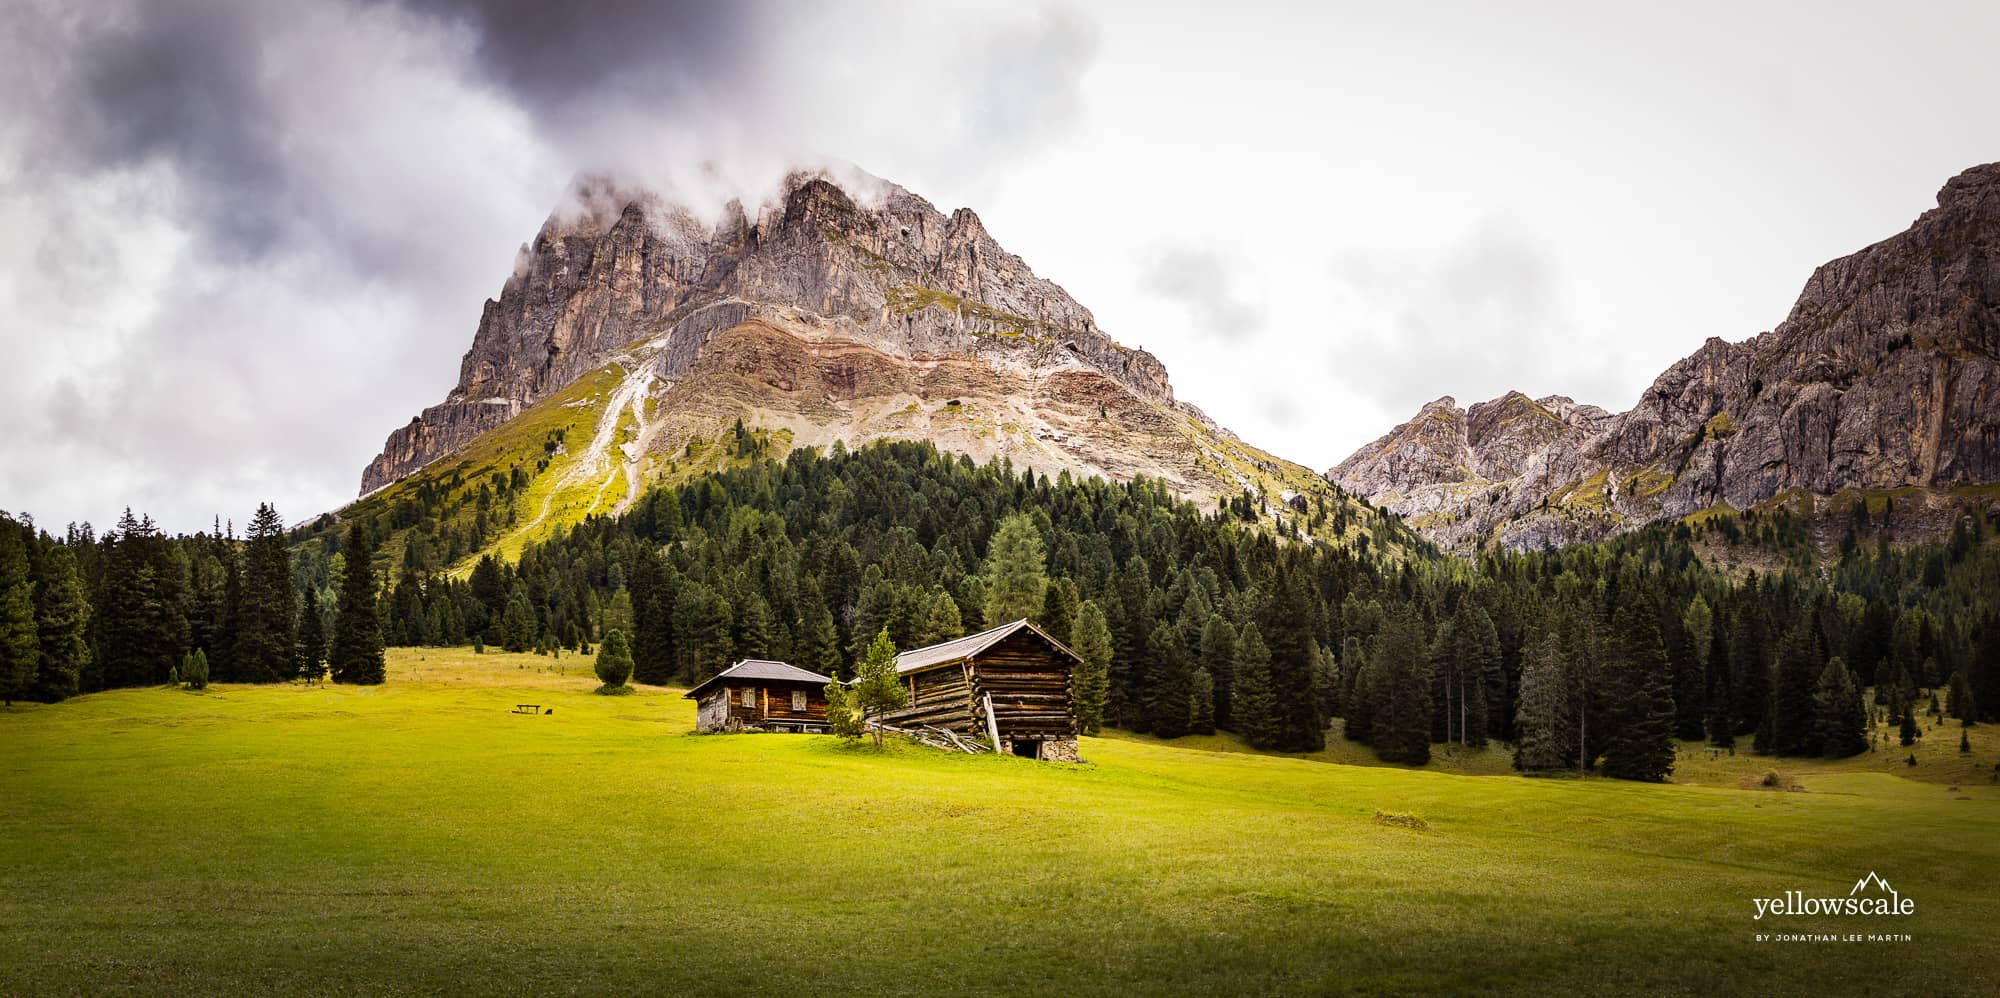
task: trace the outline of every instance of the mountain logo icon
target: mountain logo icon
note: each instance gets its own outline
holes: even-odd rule
[[[1872,881],[1879,891],[1886,893],[1893,898],[1898,896],[1898,892],[1875,872],[1871,871],[1858,881],[1850,892],[1850,896],[1859,896]]]

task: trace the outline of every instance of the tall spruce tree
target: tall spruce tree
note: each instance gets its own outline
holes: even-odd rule
[[[188,628],[181,588],[174,576],[176,567],[165,542],[149,517],[136,517],[128,507],[109,538],[96,623],[98,634],[98,677],[104,689],[163,683],[187,650]]]
[[[1318,751],[1324,747],[1325,723],[1314,688],[1313,665],[1313,626],[1315,615],[1303,580],[1295,569],[1281,564],[1275,574],[1259,631],[1269,650],[1275,749],[1294,752]]]
[[[35,606],[35,592],[23,527],[10,518],[0,517],[0,699],[10,706],[14,700],[27,698],[34,684],[40,662],[40,653]]]
[[[809,579],[802,586],[803,594],[799,602],[799,622],[795,629],[797,654],[802,667],[836,678],[842,674],[844,661],[841,654],[838,630],[817,583]]]
[[[1674,689],[1676,706],[1675,735],[1682,740],[1701,740],[1706,732],[1709,718],[1707,699],[1710,680],[1709,662],[1713,646],[1714,622],[1712,608],[1698,592],[1681,615],[1681,625],[1685,650],[1684,660],[1677,663]]]
[[[1233,730],[1231,699],[1234,676],[1234,650],[1236,639],[1235,629],[1223,615],[1218,613],[1210,616],[1202,631],[1199,643],[1199,658],[1203,667],[1210,672],[1214,687],[1215,723],[1219,728]]]
[[[1178,738],[1187,733],[1189,718],[1189,704],[1192,691],[1190,669],[1185,648],[1177,631],[1163,621],[1156,625],[1148,643],[1153,673],[1148,679],[1148,695],[1145,703],[1150,731],[1159,737],[1169,739]]]
[[[1630,780],[1660,782],[1672,773],[1675,753],[1672,728],[1674,717],[1671,676],[1653,607],[1637,599],[1621,607],[1617,622],[1617,651],[1611,665],[1611,682],[1614,698],[1610,713],[1603,766],[1604,775]]]
[[[1433,707],[1430,658],[1421,617],[1408,605],[1391,613],[1384,622],[1379,649],[1371,659],[1371,667],[1379,672],[1375,682],[1377,698],[1371,742],[1380,760],[1423,766],[1429,762]]]
[[[1765,749],[1771,754],[1786,756],[1809,756],[1821,754],[1821,744],[1815,733],[1815,696],[1826,662],[1819,645],[1817,618],[1816,613],[1799,622],[1788,631],[1781,645],[1773,679],[1773,692],[1767,703],[1769,735]]]
[[[53,703],[79,693],[81,679],[87,667],[90,653],[87,632],[91,611],[77,574],[75,554],[64,544],[50,544],[41,552],[35,566],[36,629],[40,654],[36,677],[28,696],[43,703]]]
[[[1842,658],[1836,656],[1829,660],[1818,681],[1815,697],[1815,735],[1821,755],[1841,759],[1867,750],[1867,710],[1861,690]]]
[[[539,633],[539,625],[527,588],[524,584],[517,583],[507,601],[501,616],[500,631],[502,650],[510,652],[526,652],[536,644]]]
[[[1551,628],[1533,643],[1523,662],[1515,729],[1516,741],[1515,766],[1524,771],[1562,770],[1570,765],[1575,746],[1573,712],[1569,695],[1568,670],[1560,634]]]
[[[1216,727],[1214,718],[1215,706],[1215,684],[1211,674],[1205,667],[1195,667],[1190,677],[1189,717],[1187,730],[1191,734],[1206,735],[1215,733]]]
[[[1237,732],[1254,748],[1274,748],[1278,743],[1277,721],[1270,671],[1270,654],[1255,623],[1246,623],[1239,633],[1235,645],[1234,673],[1236,678],[1232,710]]]
[[[372,542],[364,523],[356,523],[349,531],[343,550],[344,567],[329,661],[333,680],[344,684],[372,685],[384,683],[386,676],[383,631],[377,604],[377,583],[372,567]]]
[[[1073,683],[1079,729],[1083,734],[1098,735],[1104,722],[1111,659],[1113,654],[1111,633],[1104,612],[1095,601],[1085,600],[1079,607],[1072,629],[1071,648],[1082,661],[1077,665]]]
[[[1016,620],[1038,618],[1044,608],[1048,583],[1043,541],[1032,518],[1023,514],[1012,514],[1002,520],[990,541],[985,566],[985,616],[988,626],[996,626]]]
[[[1454,619],[1453,634],[1456,689],[1453,701],[1458,713],[1456,728],[1460,744],[1481,748],[1486,744],[1494,694],[1504,690],[1501,648],[1496,630],[1489,615],[1469,600],[1463,600]]]
[[[235,677],[244,682],[272,682],[295,677],[295,646],[296,600],[282,520],[272,504],[260,504],[250,523],[243,549],[239,593],[233,618],[235,643],[232,660]]]
[[[316,683],[325,678],[327,649],[326,630],[319,603],[317,589],[309,586],[304,593],[295,640],[295,673],[309,683]]]

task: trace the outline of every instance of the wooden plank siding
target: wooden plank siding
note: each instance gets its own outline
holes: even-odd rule
[[[1026,628],[965,659],[903,676],[912,698],[909,706],[883,715],[884,722],[899,726],[927,725],[971,735],[984,741],[986,720],[982,700],[990,694],[1000,738],[1010,741],[1066,738],[1076,735],[1070,659]]]
[[[761,728],[781,725],[823,728],[827,725],[827,705],[824,688],[810,684],[788,683],[769,680],[749,680],[722,687],[700,703],[699,711],[706,725],[715,712],[719,712],[720,727],[737,726],[748,728]],[[806,708],[796,712],[792,705],[792,691],[802,689],[806,692]],[[754,704],[746,707],[742,702],[743,689],[754,689]],[[713,701],[725,697],[725,704],[718,709]]]

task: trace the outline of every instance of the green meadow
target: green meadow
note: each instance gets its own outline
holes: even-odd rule
[[[1238,751],[1226,740],[1084,739],[1085,766],[846,744],[822,736],[692,735],[693,705],[668,688],[600,698],[587,659],[394,649],[388,685],[126,690],[0,712],[0,992],[256,992],[1049,993],[1994,994],[1993,938],[2000,916],[2000,795],[1988,781],[1925,779],[1956,754],[1957,730],[1932,732],[1915,777],[1878,760],[1786,770],[1784,790],[1759,785],[1770,761],[1689,751],[1688,785],[1509,776],[1498,752],[1418,770],[1358,764],[1360,757],[1282,758]],[[1911,917],[1754,917],[1752,899],[1793,890],[1841,896],[1872,869],[1917,903]],[[1758,933],[1908,934],[1909,942],[1757,942]],[[1980,728],[1978,758],[1991,765],[2000,736]]]

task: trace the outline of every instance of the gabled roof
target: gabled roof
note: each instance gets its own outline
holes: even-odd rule
[[[956,662],[977,655],[1022,629],[1031,631],[1063,654],[1080,663],[1081,658],[1063,644],[1025,618],[969,636],[901,653],[896,658],[896,670],[900,675]]]
[[[833,681],[830,677],[796,667],[782,661],[746,659],[735,664],[693,688],[684,694],[684,698],[696,698],[711,686],[726,681],[765,680],[810,683],[824,685]]]

